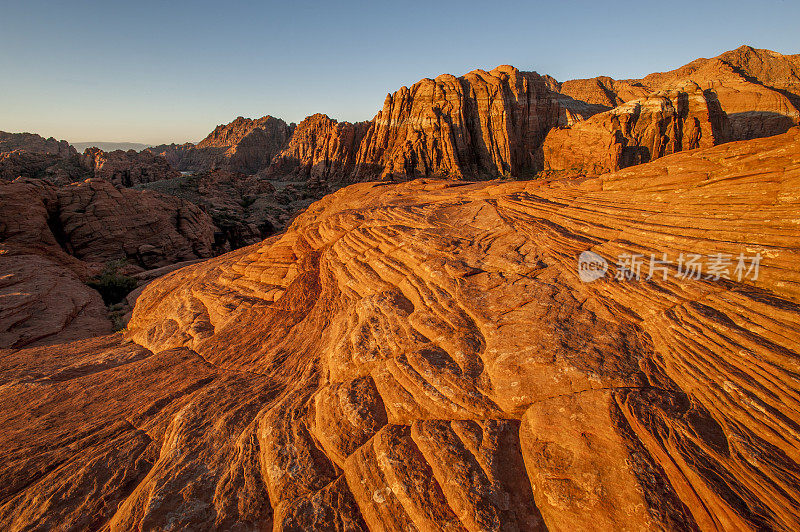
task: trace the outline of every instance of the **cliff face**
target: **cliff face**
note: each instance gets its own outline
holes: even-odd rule
[[[323,114],[316,114],[306,118],[295,129],[288,143],[275,157],[266,173],[269,176],[289,176],[295,178],[311,178],[321,180],[347,180],[354,172],[359,147],[370,125],[368,122],[353,123],[336,121]]]
[[[755,138],[779,134],[796,124],[800,123],[800,55],[783,55],[773,51],[743,46],[710,59],[701,58],[672,71],[651,74],[639,80],[616,80],[606,77],[569,81],[562,84],[559,91],[572,98],[610,107],[644,96],[649,92],[673,88],[686,81],[696,82],[703,89],[714,93],[731,120],[731,133],[734,140]]]
[[[81,164],[93,173],[94,177],[102,179],[122,187],[128,187],[138,184],[172,178],[179,176],[179,172],[173,169],[164,157],[158,156],[146,151],[136,152],[135,150],[106,152],[97,148],[87,148],[81,158]]]
[[[689,82],[671,91],[661,91],[644,98],[631,101],[566,128],[551,130],[543,145],[544,169],[576,175],[596,175],[643,163],[683,150],[714,146],[728,140],[731,134],[729,121],[713,94],[705,94],[697,84]]]
[[[79,527],[121,530],[176,528],[343,530],[583,530],[654,529],[796,530],[800,525],[798,467],[800,392],[795,373],[800,345],[800,239],[796,227],[800,181],[800,130],[784,135],[679,153],[591,180],[474,183],[422,180],[401,184],[357,184],[310,206],[282,236],[181,270],[152,283],[143,291],[126,332],[61,346],[0,352],[4,385],[0,390],[0,478],[0,526],[5,529]],[[733,263],[718,277],[680,275],[678,256],[727,254]],[[614,264],[623,253],[671,259],[653,278],[627,278]],[[577,257],[587,249],[610,263],[608,275],[590,283],[579,280]],[[763,257],[757,275],[735,271],[738,254]]]
[[[206,138],[196,145],[187,144],[179,145],[163,145],[148,149],[151,153],[163,155],[173,167],[181,171],[204,171],[214,169],[253,174],[269,166],[272,159],[289,140],[294,126],[286,124],[283,120],[268,115],[259,119],[252,119],[239,117],[231,123],[217,126]]]
[[[509,175],[525,177],[543,168],[539,150],[548,131],[555,126],[570,127],[594,115],[661,91],[672,91],[688,83],[696,83],[706,94],[706,99],[716,100],[730,119],[730,140],[755,138],[782,133],[800,120],[800,58],[743,46],[712,59],[699,59],[673,71],[652,74],[640,80],[616,80],[606,76],[560,83],[549,77],[503,65],[489,72],[477,70],[463,76],[442,75],[434,79],[426,79],[388,95],[381,110],[369,124],[338,122],[323,115],[311,115],[296,128],[270,116],[255,120],[241,118],[217,128],[198,145],[177,145],[154,147],[149,151],[163,155],[179,170],[200,171],[218,168],[230,171],[293,179],[331,180],[341,182],[438,176],[481,178]]]
[[[521,72],[511,66],[501,66],[489,72],[477,70],[459,78],[444,74],[434,80],[425,79],[408,88],[404,87],[386,98],[383,108],[373,120],[358,153],[356,176],[363,180],[370,176],[383,178],[433,176],[481,176],[522,175],[535,171],[535,154],[548,130],[559,122],[559,107],[547,87],[546,80],[534,72]]]

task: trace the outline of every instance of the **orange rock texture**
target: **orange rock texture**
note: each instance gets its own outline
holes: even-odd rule
[[[49,529],[159,530],[176,529],[275,530],[797,530],[800,526],[800,399],[797,376],[800,347],[800,237],[797,218],[800,199],[800,132],[797,127],[782,135],[671,154],[650,163],[589,179],[473,183],[435,180],[352,185],[310,206],[282,236],[171,273],[149,284],[139,299],[127,331],[59,346],[0,351],[0,479],[0,527],[6,530]],[[761,254],[759,275],[740,279],[679,276],[675,263],[650,279],[601,278],[590,283],[578,279],[577,257],[588,249],[613,264],[620,255]]]
[[[353,123],[336,121],[323,114],[316,114],[308,117],[297,125],[288,143],[272,161],[266,175],[271,176],[291,176],[297,178],[308,178],[340,181],[350,176],[355,168],[357,153],[369,125],[368,122]]]
[[[783,55],[773,51],[742,46],[710,59],[701,58],[675,70],[649,75],[639,80],[616,80],[606,77],[569,81],[561,84],[559,91],[577,100],[609,107],[614,107],[624,102],[640,98],[653,91],[673,88],[685,81],[693,81],[706,91],[712,91],[731,120],[732,139],[750,139],[782,133],[800,121],[800,55]]]
[[[533,72],[522,72],[506,64],[491,71],[476,70],[460,78],[450,75],[424,80],[387,96],[382,110],[376,115],[359,150],[357,175],[387,178],[402,176],[412,177],[429,176],[474,176],[525,175],[536,171],[535,155],[549,129],[558,123],[559,107],[544,78]]]
[[[800,121],[800,57],[744,46],[710,59],[699,59],[672,71],[652,74],[638,80],[616,80],[606,76],[557,83],[553,78],[503,65],[490,71],[476,70],[458,78],[448,74],[420,81],[386,96],[384,106],[369,123],[339,122],[321,114],[312,115],[297,126],[269,116],[254,120],[240,117],[226,125],[220,125],[201,143],[152,147],[149,151],[164,156],[174,168],[187,171],[223,170],[294,180],[309,179],[341,183],[433,177],[486,179],[502,176],[528,177],[545,168],[560,168],[575,161],[544,161],[541,149],[546,135],[555,126],[572,127],[599,113],[620,109],[570,133],[582,137],[592,137],[599,126],[604,132],[599,140],[602,152],[590,155],[600,160],[583,160],[587,154],[578,154],[578,166],[592,172],[612,170],[647,161],[662,155],[731,140],[750,139],[782,133]],[[650,108],[643,113],[660,124],[638,126],[649,133],[625,130],[627,126],[607,123],[623,121],[635,131],[639,111],[630,111],[633,100],[657,106],[658,98],[669,98],[682,88],[695,96],[687,102],[669,101],[658,119]],[[728,117],[729,126],[719,133],[720,108]],[[716,130],[701,138],[692,136],[710,125]],[[708,109],[696,109],[702,93]],[[687,133],[680,131],[688,119]]]
[[[644,98],[629,101],[609,111],[595,115],[570,127],[551,130],[542,146],[544,170],[583,175],[596,175],[651,161],[660,157],[688,149],[712,146],[727,141],[731,135],[728,118],[713,95],[706,95],[696,83],[688,82],[673,90],[656,92]]]
[[[93,179],[60,187],[34,180],[0,184],[0,304],[0,348],[56,343],[110,333],[111,325],[99,293],[85,284],[110,261],[125,261],[130,272],[161,267],[182,261],[211,257],[215,229],[211,218],[191,203],[151,192],[116,188],[106,180]]]

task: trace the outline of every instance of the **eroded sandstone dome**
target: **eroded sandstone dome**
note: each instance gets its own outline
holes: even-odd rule
[[[170,273],[147,286],[125,332],[58,346],[1,351],[0,524],[4,529],[101,528],[112,530],[208,528],[250,530],[555,530],[618,529],[791,530],[800,527],[798,352],[800,348],[800,298],[797,214],[800,203],[800,132],[796,127],[783,135],[684,152],[594,179],[481,183],[423,180],[402,184],[356,184],[314,203],[282,236]],[[680,278],[674,268],[649,280],[602,278],[587,284],[578,277],[577,258],[587,249],[612,263],[622,254],[761,254],[760,275],[741,280]]]

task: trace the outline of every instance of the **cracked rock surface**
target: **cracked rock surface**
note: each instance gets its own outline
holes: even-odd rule
[[[314,203],[280,236],[168,274],[146,286],[126,331],[58,346],[0,351],[0,528],[6,530],[93,529],[116,530],[222,529],[227,530],[797,530],[800,526],[800,397],[797,378],[800,347],[800,239],[797,216],[800,198],[800,132],[683,152],[594,179],[479,183],[421,180],[400,184],[357,183]],[[612,262],[622,253],[762,254],[758,279],[728,280],[667,278],[579,281],[577,256],[588,249]]]

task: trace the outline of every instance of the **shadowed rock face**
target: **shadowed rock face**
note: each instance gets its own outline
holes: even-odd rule
[[[76,150],[70,146],[68,142],[63,140],[59,141],[51,137],[46,139],[37,134],[27,133],[10,133],[0,131],[0,153],[11,152],[17,150],[23,150],[32,153],[55,155],[63,158],[71,156],[77,155]]]
[[[217,126],[208,136],[196,145],[189,144],[177,145],[161,145],[145,150],[151,153],[165,157],[172,166],[181,171],[204,171],[214,169],[253,174],[268,167],[272,159],[288,141],[291,136],[294,124],[287,125],[283,120],[268,115],[257,120],[239,117],[231,123]]]
[[[685,150],[712,146],[726,141],[730,136],[730,122],[712,93],[705,94],[697,84],[689,82],[673,90],[654,93],[645,98],[629,101],[609,111],[595,115],[570,127],[551,130],[543,145],[544,169],[574,175],[596,175],[651,161],[660,157]]]
[[[0,451],[0,526],[5,529],[72,527],[122,530],[174,528],[360,530],[799,529],[800,515],[797,360],[800,353],[800,239],[796,221],[800,200],[800,130],[785,135],[674,154],[640,166],[586,180],[469,183],[423,180],[402,184],[355,184],[314,204],[281,236],[172,273],[147,286],[125,332],[61,346],[0,352]],[[588,249],[611,261],[623,253],[762,254],[760,276],[740,281],[678,278],[674,263],[665,279],[579,281],[576,257]]]
[[[316,114],[306,118],[295,129],[286,147],[273,159],[269,168],[265,173],[269,176],[280,176],[321,180],[342,181],[350,177],[355,168],[357,154],[363,138],[370,126],[369,122],[350,123],[336,121],[323,114]]]
[[[121,187],[128,187],[138,184],[173,178],[179,176],[179,172],[173,169],[164,157],[157,156],[147,151],[137,152],[135,150],[106,152],[98,148],[87,148],[81,158],[81,164],[94,173],[94,177],[103,179]]]
[[[711,59],[700,58],[673,71],[651,74],[640,80],[616,80],[606,77],[602,77],[564,82],[559,88],[560,92],[575,99],[611,108],[634,99],[642,98],[652,91],[670,89],[686,81],[696,82],[704,90],[713,91],[731,122],[732,140],[757,138],[782,133],[800,122],[800,55],[783,55],[773,51],[743,46]]]
[[[211,257],[215,229],[211,219],[196,206],[180,199],[151,192],[116,188],[106,180],[92,179],[84,182],[58,187],[36,180],[0,184],[0,272],[0,347],[16,347],[57,343],[110,333],[111,325],[99,293],[84,284],[110,261],[125,261],[128,273],[161,267],[182,261]]]

